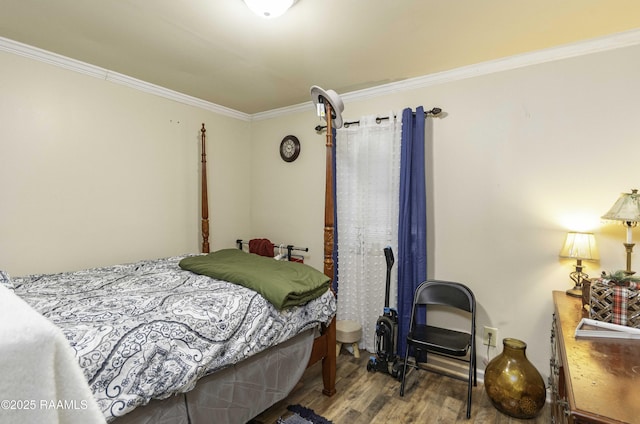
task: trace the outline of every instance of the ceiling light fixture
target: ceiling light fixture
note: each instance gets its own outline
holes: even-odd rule
[[[275,18],[284,14],[297,0],[244,0],[249,9],[259,16],[268,19]]]

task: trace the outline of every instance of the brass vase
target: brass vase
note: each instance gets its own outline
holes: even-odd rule
[[[500,411],[512,417],[526,419],[535,417],[544,406],[546,398],[545,385],[542,376],[526,357],[526,343],[520,340],[506,337],[503,341],[503,352],[490,361],[485,369],[484,380],[485,390],[493,405]]]

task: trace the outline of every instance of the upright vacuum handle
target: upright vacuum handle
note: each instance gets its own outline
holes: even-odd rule
[[[384,248],[385,259],[386,257],[387,269],[389,270],[393,267],[394,261],[394,257],[393,252],[391,246],[388,246]]]
[[[385,315],[390,312],[387,311],[389,307],[390,287],[391,270],[393,266],[394,262],[394,257],[393,252],[391,246],[384,247],[384,252],[386,260],[387,266],[386,279],[385,302],[384,307],[385,305]]]

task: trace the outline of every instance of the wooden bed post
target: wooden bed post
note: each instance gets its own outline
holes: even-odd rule
[[[327,116],[326,157],[325,201],[324,234],[324,273],[333,283],[334,269],[333,253],[334,247],[334,209],[333,194],[335,189],[333,185],[333,159],[332,110],[330,103],[325,101],[325,116]],[[312,365],[322,359],[322,370],[323,388],[322,393],[327,396],[333,396],[336,392],[335,386],[336,380],[336,318],[334,317],[328,325],[322,325],[320,336],[315,339],[308,366]]]
[[[333,195],[334,191],[333,180],[333,150],[332,111],[330,102],[326,101],[325,104],[326,109],[325,114],[327,118],[326,149],[325,211],[324,240],[324,272],[330,279],[333,284],[334,277],[334,263],[333,259],[334,243],[334,208]],[[332,396],[336,393],[335,385],[336,379],[336,369],[337,355],[335,347],[336,345],[336,318],[334,317],[328,326],[323,330],[326,336],[327,352],[322,362],[323,368],[322,372],[323,378],[323,395]]]
[[[324,272],[333,282],[334,274],[334,263],[333,259],[334,241],[334,207],[333,194],[334,190],[333,185],[333,146],[331,110],[331,105],[327,102],[325,103],[327,120],[326,145],[326,164],[325,197],[324,234]]]
[[[209,253],[210,249],[209,244],[209,231],[208,208],[207,182],[206,163],[206,140],[205,135],[206,131],[204,122],[202,123],[201,134],[201,212],[202,220],[201,224],[202,234],[202,253]]]

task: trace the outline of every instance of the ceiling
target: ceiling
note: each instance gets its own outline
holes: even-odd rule
[[[0,0],[0,36],[56,53],[157,85],[244,113],[253,114],[310,101],[309,90],[311,84],[346,93],[522,53],[640,28],[640,3],[636,0],[341,0],[300,0],[282,17],[266,20],[252,14],[240,0]]]

